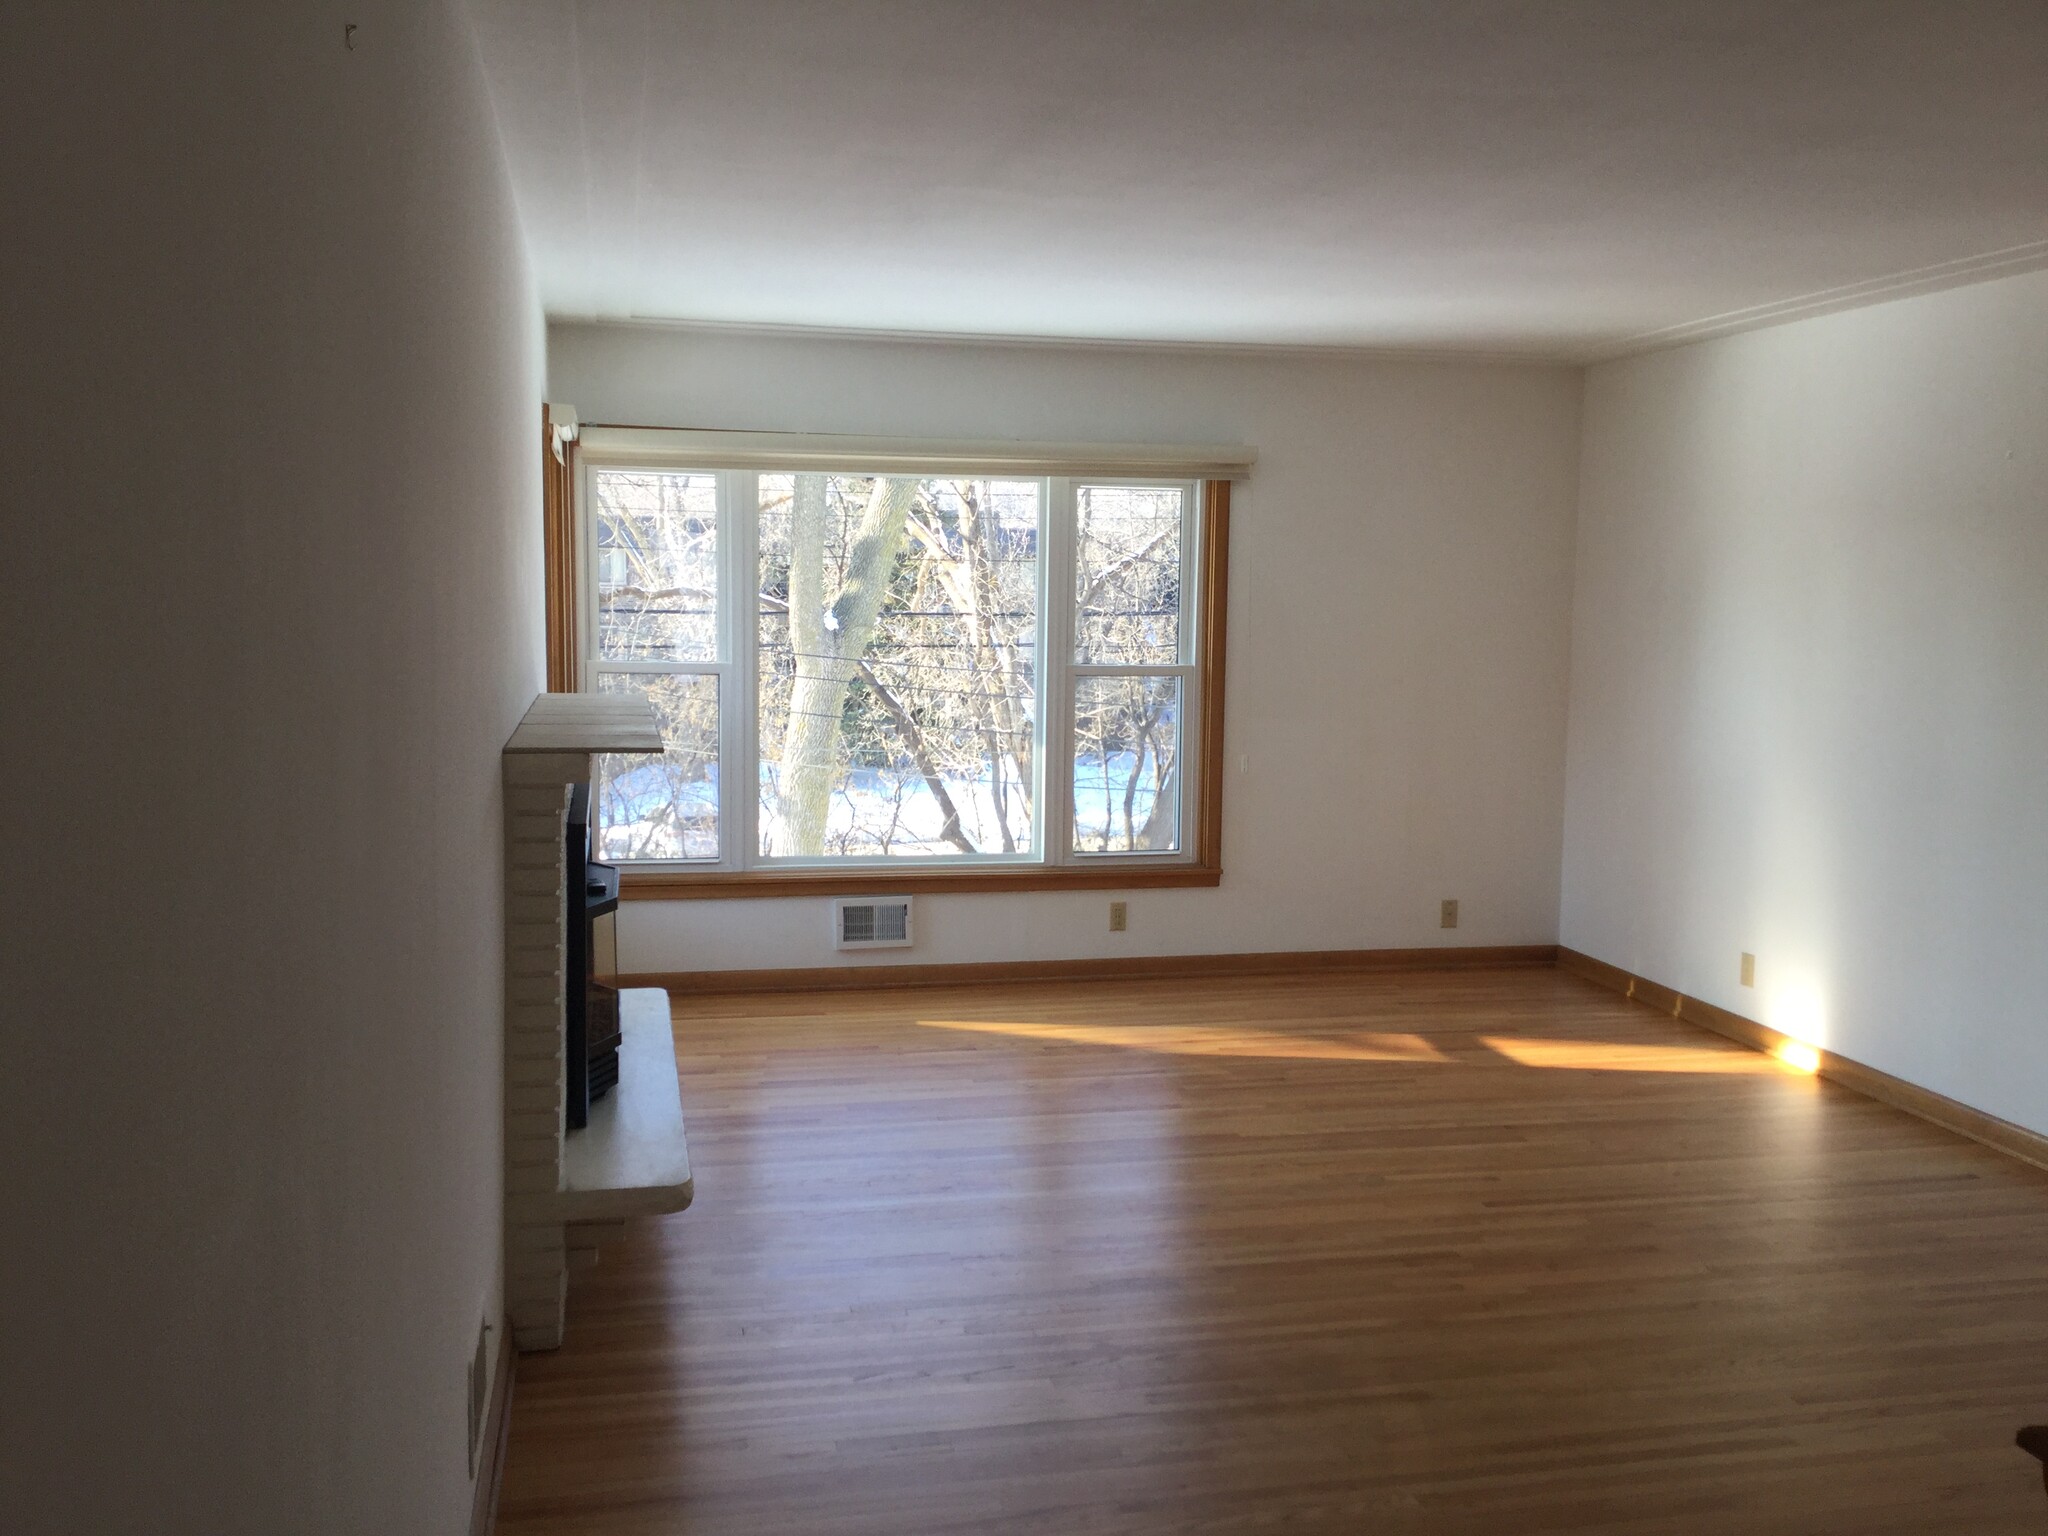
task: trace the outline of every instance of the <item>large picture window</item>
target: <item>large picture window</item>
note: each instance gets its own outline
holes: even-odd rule
[[[983,473],[950,465],[943,474],[794,467],[706,468],[620,453],[585,453],[577,477],[583,688],[647,696],[668,744],[662,755],[600,758],[595,809],[603,857],[626,866],[628,894],[745,894],[744,886],[803,890],[839,879],[885,889],[896,874],[945,887],[1215,883],[1220,763],[1222,549],[1228,504],[1219,481]]]

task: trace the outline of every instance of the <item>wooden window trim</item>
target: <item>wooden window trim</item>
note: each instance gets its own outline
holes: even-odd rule
[[[551,409],[544,404],[542,427],[543,515],[546,621],[546,691],[567,694],[580,690],[578,567],[576,553],[575,485],[577,442],[573,439],[558,444]]]
[[[1200,864],[1163,863],[1149,867],[1122,864],[1098,868],[1080,866],[960,867],[949,869],[900,871],[869,866],[856,870],[811,869],[702,872],[622,869],[622,900],[727,899],[885,894],[1154,889],[1220,885],[1221,869]]]
[[[1200,641],[1197,663],[1200,680],[1199,802],[1192,820],[1197,851],[1193,862],[1146,862],[925,869],[801,869],[695,871],[675,868],[621,870],[622,900],[730,899],[836,895],[856,890],[876,894],[1139,889],[1215,887],[1221,883],[1222,818],[1230,480],[1203,480],[1199,569]],[[548,690],[552,692],[577,692],[580,666],[575,507],[576,441],[566,443],[559,457],[549,412],[543,407],[543,468]]]
[[[1221,873],[1223,784],[1226,770],[1224,737],[1230,492],[1231,481],[1217,479],[1202,482],[1201,570],[1198,584],[1200,627],[1199,675],[1201,679],[1199,781],[1200,804],[1197,808],[1196,830],[1197,866]]]

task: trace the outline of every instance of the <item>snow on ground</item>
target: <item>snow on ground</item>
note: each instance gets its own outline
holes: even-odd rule
[[[602,799],[605,856],[662,859],[716,858],[717,783],[715,769],[702,778],[674,786],[664,765],[650,764],[605,781]],[[833,795],[828,820],[828,847],[851,855],[950,856],[960,851],[940,836],[945,816],[921,775],[858,767],[845,772]],[[1098,844],[1106,829],[1123,832],[1123,791],[1137,765],[1131,753],[1106,759],[1084,759],[1075,766],[1075,827],[1085,846]],[[989,777],[945,780],[945,787],[961,817],[963,829],[980,852],[1002,853],[1001,823]],[[775,831],[773,765],[763,764],[761,827],[771,846]],[[1009,820],[1017,847],[1029,848],[1029,828],[1023,806],[1013,784],[1008,795]],[[1154,790],[1142,780],[1132,794],[1132,824],[1141,829],[1153,809]]]

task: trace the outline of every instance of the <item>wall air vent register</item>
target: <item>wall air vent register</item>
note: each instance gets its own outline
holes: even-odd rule
[[[911,946],[913,942],[911,897],[891,898],[852,898],[835,900],[833,904],[833,933],[836,947],[843,950]]]

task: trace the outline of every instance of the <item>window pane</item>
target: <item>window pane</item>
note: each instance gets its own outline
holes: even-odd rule
[[[662,754],[602,755],[597,760],[596,815],[600,825],[600,857],[607,860],[714,860],[718,858],[718,678],[714,674],[606,674],[599,676],[599,692],[646,695],[653,704],[667,748]]]
[[[1178,488],[1081,486],[1076,489],[1076,660],[1087,665],[1174,665],[1181,661],[1181,541],[1183,492]]]
[[[783,474],[761,476],[758,613],[760,850],[764,855],[814,858],[1018,853],[1032,849],[1039,536],[1042,490],[1040,482]]]
[[[1171,852],[1180,849],[1179,807],[1181,772],[1181,681],[1171,677],[1083,677],[1075,685],[1073,788],[1074,849],[1084,853]]]
[[[602,469],[593,471],[599,659],[628,660],[709,661],[717,660],[717,529],[716,478],[713,474]]]

